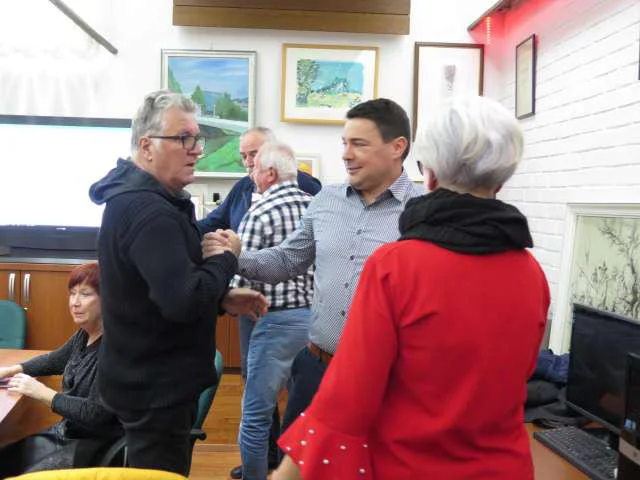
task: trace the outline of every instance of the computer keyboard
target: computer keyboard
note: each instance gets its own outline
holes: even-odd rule
[[[534,438],[564,458],[592,479],[597,480],[615,480],[615,472],[617,468],[618,458],[617,452],[609,447],[605,442],[576,427],[563,427],[544,431],[534,432]]]

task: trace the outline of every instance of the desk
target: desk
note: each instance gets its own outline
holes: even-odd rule
[[[588,477],[561,457],[533,438],[533,432],[537,431],[542,429],[529,423],[526,426],[529,433],[531,449],[535,472],[535,480],[588,480]]]
[[[28,397],[24,397],[20,394],[10,392],[3,388],[0,392],[0,446],[14,441],[42,430],[57,421],[60,417],[54,414],[47,406]],[[24,350],[0,349],[0,365],[5,366],[23,362],[33,357],[49,352],[38,350]],[[59,391],[60,377],[48,377],[42,382]]]

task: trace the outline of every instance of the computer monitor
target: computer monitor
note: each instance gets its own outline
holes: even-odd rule
[[[570,354],[569,373],[567,387],[567,404],[583,415],[597,422],[614,434],[619,435],[625,411],[625,389],[627,358],[628,353],[640,353],[640,323],[634,320],[614,313],[602,311],[579,304],[574,304]]]
[[[640,478],[640,356],[633,353],[629,353],[627,359],[626,394],[626,404],[624,420],[622,430],[620,435],[618,473],[618,480],[635,480]]]

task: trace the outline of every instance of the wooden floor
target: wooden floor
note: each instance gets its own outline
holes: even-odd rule
[[[237,446],[233,446],[234,450],[226,452],[222,450],[217,452],[211,451],[194,450],[191,471],[189,479],[200,480],[225,480],[229,479],[229,471],[234,467],[240,464],[240,455],[238,451]]]
[[[194,449],[190,479],[199,480],[224,480],[229,479],[229,471],[234,467],[240,464],[240,456],[237,444],[237,437],[241,411],[242,383],[240,374],[224,373],[211,409],[203,425],[203,429],[207,434],[207,439],[203,442],[197,442]],[[286,394],[282,394],[279,403],[282,412],[286,401]]]

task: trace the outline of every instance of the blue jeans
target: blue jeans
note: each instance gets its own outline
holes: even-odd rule
[[[238,316],[238,324],[241,360],[241,374],[243,379],[246,383],[247,373],[247,360],[251,335],[254,329],[255,323],[251,318],[244,316]],[[273,412],[270,434],[269,435],[268,458],[268,464],[270,468],[275,468],[279,462],[280,452],[276,442],[280,434],[281,423],[280,418],[280,414],[277,405],[275,405]]]
[[[247,359],[247,375],[242,403],[242,417],[240,426],[239,441],[244,480],[266,480],[268,471],[268,452],[269,434],[272,424],[272,413],[277,404],[278,393],[288,380],[292,362],[298,352],[303,349],[308,340],[308,326],[310,318],[310,310],[306,308],[270,311],[256,323],[250,338]]]
[[[292,365],[288,396],[288,401],[283,419],[282,432],[286,431],[289,426],[297,419],[300,414],[309,407],[319,387],[327,367],[321,360],[309,352],[306,347],[298,353]]]

